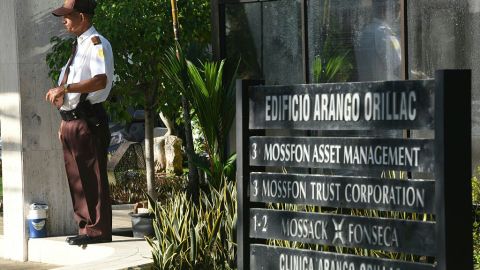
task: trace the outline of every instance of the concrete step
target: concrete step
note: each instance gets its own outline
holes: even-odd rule
[[[65,236],[54,237],[30,239],[28,245],[28,257],[29,261],[38,262],[63,266],[55,269],[69,270],[78,269],[82,269],[86,270],[91,269],[117,270],[124,269],[150,269],[153,262],[149,245],[145,240],[136,238],[117,236],[113,236],[112,242],[108,243],[93,244],[81,246],[72,246],[65,242]]]

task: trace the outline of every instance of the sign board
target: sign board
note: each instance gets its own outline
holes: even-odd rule
[[[280,86],[252,86],[253,82],[240,81],[237,85],[237,137],[237,176],[238,204],[237,211],[238,269],[360,269],[423,270],[472,269],[471,210],[471,98],[471,72],[463,70],[438,71],[434,80],[323,84]],[[335,136],[335,130],[356,131],[397,130],[401,129],[434,130],[435,138],[415,139],[411,138],[355,137]],[[390,260],[352,254],[356,250],[382,251],[430,258],[428,263],[415,263],[398,260]],[[381,179],[380,172],[393,171],[420,173],[427,179]],[[310,136],[316,132],[306,132],[301,136],[275,136],[271,130],[329,131],[329,137]],[[299,245],[292,243],[301,243],[329,251],[344,250],[349,254],[286,248]],[[308,173],[311,169],[329,169],[330,175]],[[344,171],[361,175],[376,175],[375,177],[345,176]],[[291,173],[294,168],[303,168],[303,173]]]
[[[434,201],[435,181],[431,180],[400,180],[392,179],[388,180],[366,177],[331,176],[306,174],[292,174],[270,173],[252,172],[250,176],[249,196],[252,202],[276,203],[284,203],[321,206],[340,208],[373,209],[388,211],[398,211],[424,213],[435,213]]]
[[[286,240],[314,244],[334,246],[366,248],[376,250],[383,250],[397,252],[403,252],[411,254],[421,254],[431,256],[435,256],[435,223],[381,218],[369,218],[356,216],[331,214],[308,213],[301,211],[285,211],[255,208],[250,210],[250,237],[254,238]]]
[[[348,169],[379,170],[398,170],[433,173],[433,140],[407,139],[352,138],[292,137],[275,137],[267,136],[261,137],[255,136],[250,138],[250,166],[278,166],[312,168]]]
[[[281,270],[300,269],[331,270],[329,269],[366,270],[431,270],[435,269],[433,265],[424,263],[413,263],[361,256],[328,252],[322,252],[307,250],[302,250],[255,244],[251,245],[250,254],[250,263],[251,269],[276,269]]]
[[[250,88],[249,97],[250,106],[249,121],[249,129],[281,129],[320,130],[356,130],[379,129],[433,129],[433,98],[434,80],[420,80],[418,81],[391,81],[360,83],[326,84],[297,85],[287,86],[258,86]]]

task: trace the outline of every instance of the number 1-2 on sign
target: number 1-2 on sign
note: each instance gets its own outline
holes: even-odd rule
[[[268,226],[267,221],[268,217],[265,215],[264,214],[261,218],[257,218],[257,215],[256,215],[254,216],[253,217],[254,229],[255,233],[257,230],[257,226],[260,230],[261,228],[261,232],[267,232],[267,228]]]

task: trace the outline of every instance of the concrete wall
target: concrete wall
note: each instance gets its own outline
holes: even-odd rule
[[[0,117],[3,145],[3,154],[4,238],[5,245],[3,257],[15,260],[27,260],[28,227],[26,219],[29,203],[40,202],[48,203],[50,207],[48,229],[49,235],[59,235],[72,234],[76,232],[68,187],[64,169],[61,147],[57,135],[60,119],[57,112],[45,100],[46,91],[52,86],[45,60],[46,53],[50,47],[49,41],[51,36],[63,33],[61,20],[51,15],[50,11],[64,2],[60,0],[1,0],[0,5]]]

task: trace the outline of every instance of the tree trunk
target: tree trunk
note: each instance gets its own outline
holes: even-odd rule
[[[193,162],[195,154],[194,149],[192,132],[190,112],[189,103],[183,95],[182,98],[183,113],[185,125],[185,131],[186,147],[188,162],[189,175],[188,190],[189,194],[195,203],[197,203],[199,199],[199,178],[197,169]]]
[[[145,154],[146,170],[147,188],[147,192],[149,196],[155,200],[157,199],[154,188],[155,175],[154,172],[154,158],[153,143],[154,145],[153,136],[153,130],[154,126],[153,115],[153,105],[152,107],[153,100],[152,95],[153,97],[152,89],[146,89],[145,96]]]
[[[199,201],[199,178],[198,174],[197,169],[193,163],[194,157],[195,155],[193,141],[189,104],[185,97],[182,94],[182,101],[183,113],[185,125],[185,134],[187,155],[188,161],[189,175],[188,192],[195,204]],[[174,36],[176,52],[177,59],[181,58],[180,57],[179,50],[179,38],[178,17],[178,13],[177,4],[176,0],[171,0],[171,6],[173,25]]]
[[[159,115],[162,121],[167,129],[167,131],[165,135],[164,136],[172,135],[176,135],[174,131],[174,122],[168,117],[161,112],[160,111]]]

